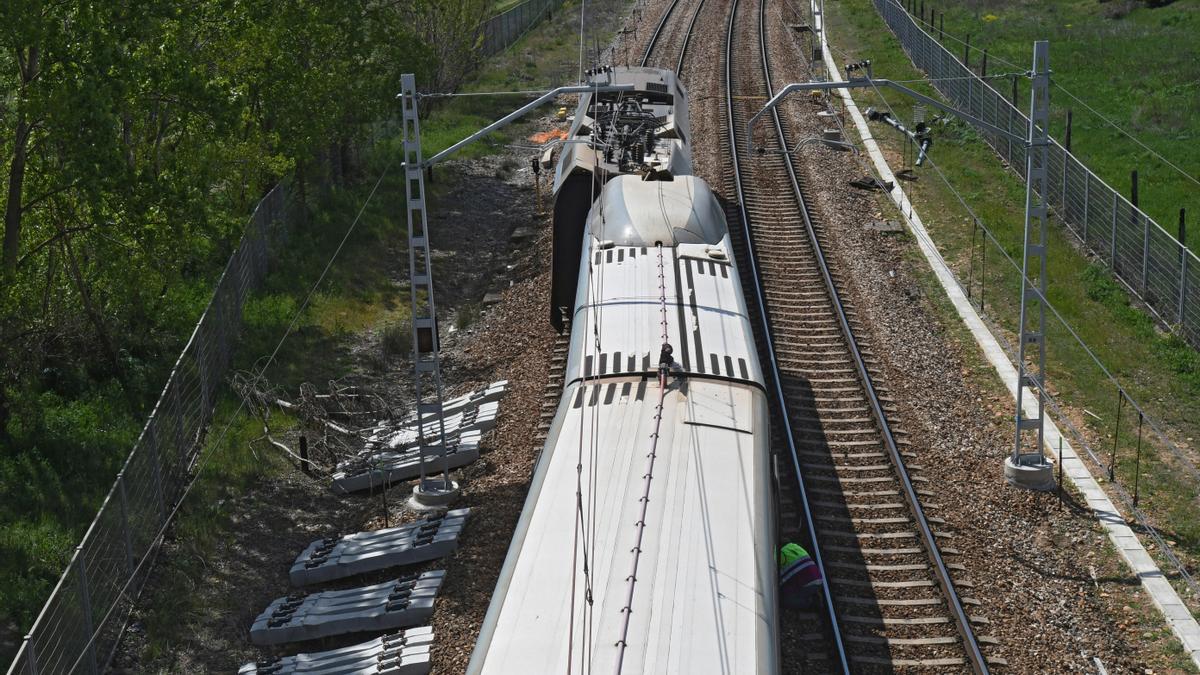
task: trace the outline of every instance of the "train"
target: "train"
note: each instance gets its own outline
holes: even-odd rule
[[[474,675],[589,672],[731,674],[779,672],[776,523],[767,395],[723,209],[710,187],[692,172],[686,92],[672,71],[652,68],[610,67],[588,73],[590,84],[634,84],[632,92],[582,94],[556,166],[554,192],[551,322],[561,330],[569,320],[571,340],[562,394],[467,670]]]

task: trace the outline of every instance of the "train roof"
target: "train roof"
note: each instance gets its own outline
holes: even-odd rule
[[[573,320],[573,347],[567,368],[565,381],[624,373],[652,372],[657,367],[661,338],[660,268],[657,248],[651,247],[616,247],[589,251],[589,270],[583,271]],[[763,379],[737,272],[728,259],[728,239],[718,245],[686,244],[663,248],[663,285],[668,311],[667,341],[673,346],[674,358],[683,372],[691,375],[740,380],[761,385]]]
[[[589,225],[592,236],[601,241],[608,241],[619,246],[652,246],[660,242],[666,247],[681,243],[719,245],[728,230],[720,205],[706,183],[696,176],[677,176],[672,180],[645,180],[635,175],[616,176],[604,185],[596,206],[592,209]]]
[[[671,385],[665,400],[621,672],[630,674],[673,673],[708,674],[777,672],[774,626],[776,572],[769,539],[771,535],[767,403],[759,389],[728,382],[688,379]],[[590,672],[614,672],[621,634],[651,438],[659,395],[656,380],[626,378],[569,386],[537,470],[524,511],[468,672],[492,675],[569,672],[568,662],[591,661]],[[584,506],[589,574],[583,575],[580,548],[576,548],[577,477],[596,506]],[[585,586],[590,586],[591,620],[585,620]]]

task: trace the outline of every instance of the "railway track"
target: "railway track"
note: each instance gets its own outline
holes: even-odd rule
[[[569,355],[571,336],[570,322],[567,318],[564,322],[564,328],[555,339],[551,355],[550,367],[546,384],[543,390],[543,396],[538,425],[535,434],[534,442],[539,454],[544,446],[561,398],[563,393],[565,371]],[[531,472],[536,470],[537,462],[534,462]]]
[[[641,67],[654,66],[674,69],[677,75],[682,75],[692,33],[705,0],[692,0],[694,7],[690,12],[686,11],[684,0],[671,0],[670,4],[662,14],[648,42],[640,63]],[[678,56],[672,61],[666,60],[672,52]]]
[[[873,356],[856,345],[854,334],[859,328],[853,311],[839,295],[840,279],[821,249],[821,227],[810,215],[803,186],[789,157],[777,151],[796,143],[778,114],[755,131],[765,153],[746,158],[745,124],[773,92],[763,0],[732,0],[724,48],[727,129],[722,140],[727,195],[737,196],[727,209],[745,289],[764,329],[758,342],[781,412],[773,429],[777,438],[781,540],[806,541],[828,580],[823,613],[784,612],[781,622],[783,661],[791,668],[821,672],[989,670],[972,626],[987,620],[967,613],[978,602],[959,595],[950,573],[961,568],[943,557],[956,554],[940,519],[926,515],[918,497],[934,496],[921,490],[920,465],[904,463],[906,442],[889,426],[887,393],[872,382]],[[958,578],[957,587],[970,588],[968,581]]]

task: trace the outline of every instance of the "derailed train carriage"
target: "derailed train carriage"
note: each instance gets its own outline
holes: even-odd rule
[[[725,220],[718,201],[703,180],[691,175],[685,93],[670,71],[620,67],[592,77],[603,82],[635,82],[635,92],[582,97],[555,175],[554,321],[571,316],[572,339],[563,393],[469,666],[470,674],[562,673],[582,664],[605,673],[777,673],[778,667],[774,505],[770,464],[768,403]]]

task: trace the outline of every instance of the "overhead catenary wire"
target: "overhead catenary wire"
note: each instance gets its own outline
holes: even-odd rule
[[[394,156],[387,163],[365,199],[358,212],[326,263],[317,279],[309,289],[303,301],[294,313],[287,327],[251,383],[257,384],[274,361],[285,342],[294,330],[298,322],[360,221],[367,207],[390,170],[394,162]],[[228,420],[212,444],[213,451],[206,454],[201,451],[191,477],[184,486],[178,500],[171,508],[152,540],[157,540],[163,536],[198,480],[209,460],[224,441],[233,425],[246,406],[246,398],[242,397],[240,404]],[[80,654],[66,672],[73,674],[90,651],[96,639],[104,628],[112,614],[120,604],[119,600],[127,594],[130,586],[157,549],[151,545],[141,558],[116,596],[110,607],[80,650]]]
[[[595,387],[600,374],[597,370],[590,378],[586,374],[580,385],[582,400],[576,471],[576,517],[573,537],[572,576],[568,629],[567,673],[573,673],[574,659],[577,586],[579,570],[579,551],[583,549],[584,592],[580,611],[583,635],[580,657],[580,672],[584,674],[591,662],[592,649],[593,601],[592,571],[588,563],[595,561],[596,502],[599,434],[598,412],[587,401],[588,387]],[[601,266],[598,273],[594,272],[593,256],[589,255],[587,262],[589,308],[585,316],[584,331],[591,324],[591,341],[584,338],[593,362],[598,362],[601,346],[605,268]],[[597,204],[596,196],[599,155],[593,151],[589,203],[596,204],[596,215],[599,220],[599,233],[592,240],[603,243],[606,220],[602,202]],[[587,432],[587,471],[589,478],[589,492],[586,501],[583,490],[585,428]],[[589,103],[591,112],[598,106],[599,82],[594,80]],[[584,228],[590,230],[590,219],[585,219]],[[624,96],[618,93],[618,105]]]

